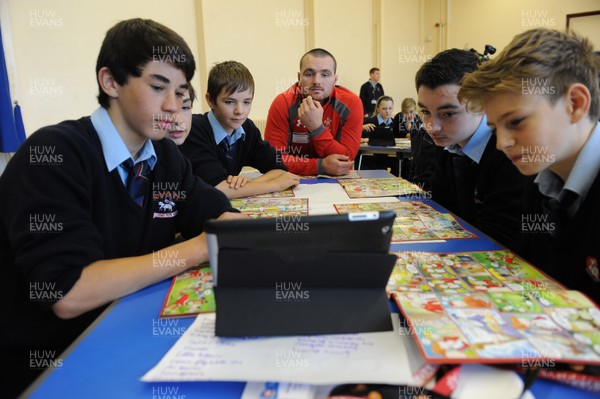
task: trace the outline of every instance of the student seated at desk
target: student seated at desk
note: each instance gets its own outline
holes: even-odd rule
[[[280,191],[299,184],[299,177],[289,172],[283,163],[281,154],[262,139],[260,131],[248,117],[254,95],[254,80],[248,69],[237,61],[226,61],[215,65],[211,70],[208,78],[206,99],[211,109],[209,113],[193,115],[191,132],[187,140],[180,147],[181,152],[191,161],[195,174],[226,194],[229,199]],[[244,166],[252,166],[264,174],[254,180],[239,175]]]
[[[394,116],[393,121],[393,130],[396,138],[410,138],[412,133],[418,131],[422,124],[422,120],[416,112],[417,105],[414,99],[410,98],[405,98],[401,104],[401,111]]]
[[[364,120],[361,142],[368,143],[369,133],[374,131],[375,127],[382,127],[392,131],[394,101],[392,97],[386,96],[381,96],[377,101],[373,115]],[[389,156],[385,154],[374,154],[370,156],[362,156],[361,169],[379,169],[388,170],[390,167],[390,172],[398,177],[399,170],[397,158]],[[358,168],[358,159],[355,163],[355,168]]]
[[[417,106],[416,101],[412,98],[405,98],[402,102],[401,107],[401,111],[393,117],[393,128],[395,137],[400,138],[410,138],[411,146],[411,158],[407,159],[403,159],[403,177],[416,184],[428,193],[431,189],[431,179],[435,169],[436,161],[435,157],[436,151],[436,147],[431,138],[427,133],[424,127],[423,121],[417,113]]]
[[[589,40],[575,35],[547,29],[533,29],[517,35],[497,57],[481,66],[480,70],[466,76],[459,95],[467,100],[470,107],[482,108],[488,116],[488,123],[497,133],[497,146],[523,175],[538,176],[527,187],[525,195],[519,253],[535,265],[571,289],[581,290],[600,304],[600,172],[600,122],[600,91],[598,87],[599,60],[594,56]]]
[[[392,98],[388,96],[382,96],[377,100],[374,113],[371,116],[364,119],[362,135],[363,138],[368,138],[368,133],[373,131],[377,127],[383,127],[391,129],[393,120],[392,117],[394,105],[394,102]]]
[[[5,366],[1,375],[3,396],[15,397],[45,368],[62,363],[58,358],[65,349],[112,301],[179,273],[209,259],[206,238],[202,230],[205,221],[212,218],[226,219],[245,217],[232,208],[225,195],[193,175],[190,165],[171,140],[164,139],[176,114],[181,112],[184,95],[195,71],[195,60],[184,39],[167,27],[150,20],[133,19],[119,22],[108,31],[102,44],[96,65],[100,107],[90,116],[43,128],[31,135],[11,159],[0,180],[0,257],[3,269],[0,297],[3,308],[0,327],[0,350]],[[169,52],[167,58],[170,62],[154,60],[157,47]],[[181,243],[169,246],[178,231],[187,239]]]
[[[477,70],[479,60],[476,55],[466,50],[450,49],[440,53],[422,65],[415,78],[418,97],[418,103],[426,130],[438,147],[436,167],[431,184],[432,199],[506,246],[511,247],[514,239],[521,227],[521,221],[519,215],[519,206],[526,180],[503,154],[495,148],[496,138],[491,130],[486,124],[485,114],[469,112],[457,97],[460,82],[465,73]]]

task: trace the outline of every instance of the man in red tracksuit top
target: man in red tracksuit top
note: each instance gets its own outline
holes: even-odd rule
[[[316,48],[304,54],[300,61],[300,71],[298,75],[298,83],[276,97],[269,110],[265,132],[265,139],[278,150],[282,152],[283,161],[291,173],[302,175],[313,175],[318,174],[341,175],[347,174],[359,149],[363,120],[363,108],[360,98],[348,89],[334,85],[337,81],[335,57],[325,50]]]

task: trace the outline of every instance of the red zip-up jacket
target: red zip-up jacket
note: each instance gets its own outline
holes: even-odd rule
[[[265,139],[274,147],[283,153],[283,160],[290,172],[300,175],[314,175],[323,172],[320,167],[322,159],[332,154],[347,155],[352,161],[355,157],[359,149],[363,120],[363,108],[360,98],[348,89],[340,86],[335,86],[328,100],[323,106],[323,126],[310,133],[298,117],[298,108],[302,100],[301,90],[297,82],[289,89],[276,97],[269,110],[265,132]]]

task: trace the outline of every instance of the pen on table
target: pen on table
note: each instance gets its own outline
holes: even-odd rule
[[[538,375],[540,370],[539,366],[534,366],[530,368],[529,368],[524,377],[524,385],[522,393],[520,397],[521,399],[529,389],[532,386],[536,379]]]

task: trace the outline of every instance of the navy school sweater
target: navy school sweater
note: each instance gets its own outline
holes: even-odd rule
[[[209,114],[194,114],[192,121],[192,127],[189,135],[185,142],[179,147],[182,153],[191,161],[194,173],[208,183],[215,186],[227,179],[228,175],[238,176],[244,166],[254,167],[262,173],[275,169],[287,170],[282,160],[281,154],[266,141],[262,139],[260,132],[251,120],[247,119],[242,125],[246,134],[245,138],[240,138],[236,143],[237,149],[230,168],[227,164],[225,154],[215,141],[213,131],[207,116]]]
[[[0,321],[0,345],[5,346],[62,350],[90,324],[102,309],[94,310],[71,320],[61,320],[52,313],[51,306],[63,297],[77,281],[84,267],[99,260],[148,254],[168,246],[178,231],[187,239],[202,232],[204,222],[227,211],[235,211],[223,194],[192,174],[191,165],[180,153],[174,143],[167,139],[153,142],[157,158],[143,207],[137,206],[130,197],[116,169],[108,173],[99,139],[89,117],[44,128],[33,134],[14,155],[0,179],[0,256],[2,275],[0,294],[4,307]],[[169,206],[164,206],[166,197],[170,199]]]

